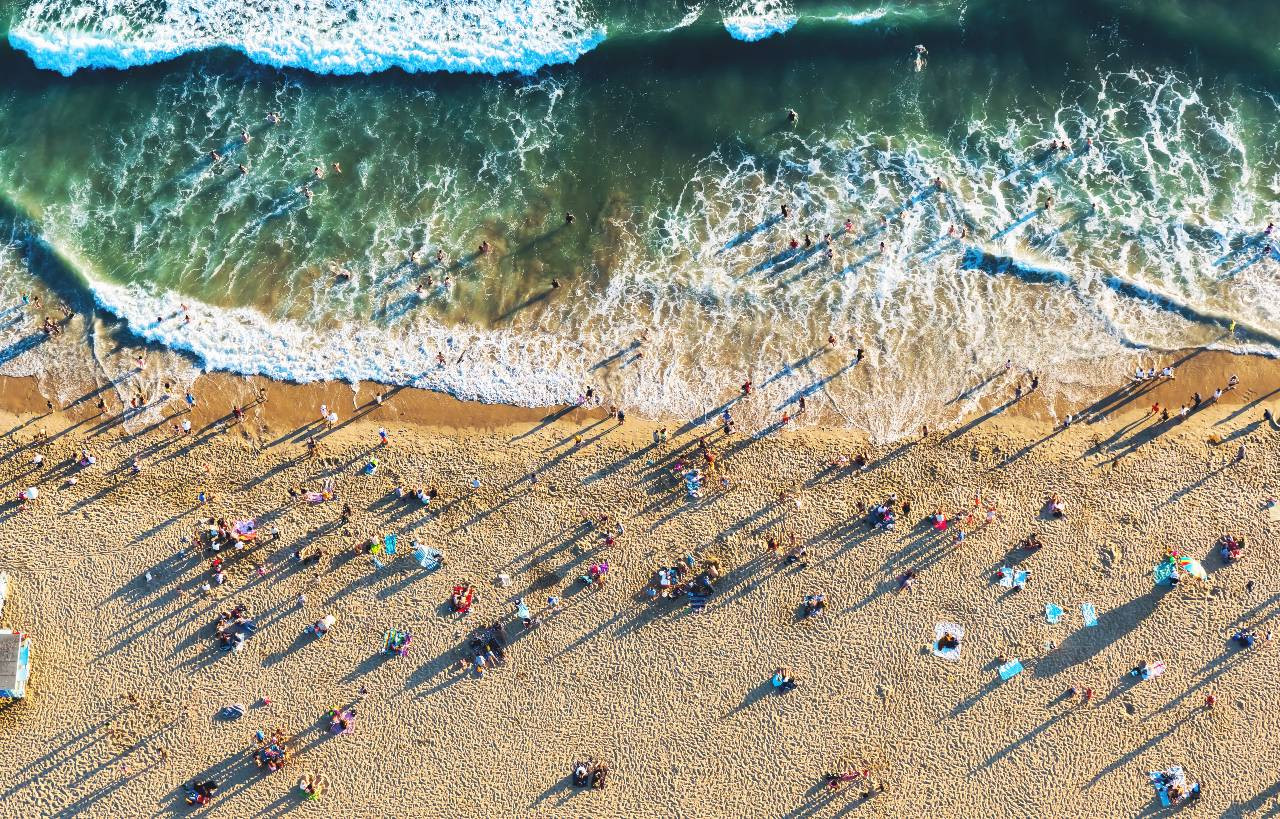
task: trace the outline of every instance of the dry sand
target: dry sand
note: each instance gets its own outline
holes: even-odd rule
[[[1244,652],[1228,642],[1242,624],[1269,633],[1280,614],[1277,525],[1263,501],[1276,491],[1280,435],[1261,415],[1280,383],[1275,362],[1202,353],[1183,361],[1176,381],[1099,397],[1089,419],[1055,433],[1036,397],[920,441],[870,448],[851,432],[808,430],[723,440],[712,423],[651,446],[654,426],[632,418],[620,429],[604,413],[480,407],[406,389],[353,417],[349,386],[288,386],[220,376],[201,380],[192,436],[174,437],[167,423],[127,433],[113,407],[99,418],[90,398],[48,414],[32,380],[0,381],[0,484],[6,501],[28,484],[42,489],[34,507],[0,506],[0,565],[14,580],[3,623],[35,635],[35,665],[28,698],[0,709],[0,816],[187,814],[180,786],[210,774],[225,782],[207,813],[230,817],[291,813],[345,816],[659,815],[679,816],[1130,816],[1157,809],[1145,772],[1180,763],[1204,786],[1203,815],[1262,816],[1280,812],[1280,740],[1276,640]],[[201,515],[252,516],[281,535],[231,566],[227,583],[203,598],[209,555],[182,555],[182,542]],[[535,609],[556,593],[566,609],[528,633],[515,621],[506,663],[480,679],[457,668],[469,632],[511,614],[522,593]],[[649,602],[640,593],[657,568],[687,555],[719,557],[729,571],[702,614],[684,600]],[[701,501],[690,504],[663,468],[706,432],[722,464]],[[938,506],[964,515],[978,492],[1000,515],[959,543],[917,522]],[[241,655],[218,651],[210,637],[217,612],[244,602],[261,625]],[[1168,544],[1204,560],[1209,583],[1154,588],[1151,570]],[[1207,395],[1236,370],[1242,386],[1179,424],[1144,418],[1152,402],[1179,404],[1196,388]],[[252,732],[279,726],[295,737],[288,770],[268,775],[251,763]],[[820,775],[866,762],[888,789],[863,800],[857,787],[824,794]],[[895,492],[914,506],[895,532],[870,531],[861,510]],[[612,766],[605,791],[576,791],[566,781],[572,760],[588,755]],[[810,547],[807,569],[786,568],[764,550],[765,537],[793,533]],[[935,622],[961,622],[967,631],[958,663],[927,653]],[[343,420],[308,460],[301,441],[324,400]],[[403,555],[379,570],[357,543],[398,532]],[[337,476],[339,502],[310,507],[287,492]],[[327,774],[333,786],[318,802],[301,801],[292,786],[303,770]],[[405,556],[410,538],[442,549],[446,567],[428,574]],[[472,615],[449,614],[450,587],[468,579],[479,589]],[[1247,538],[1245,559],[1225,567],[1213,545],[1223,531]],[[357,703],[353,734],[329,736],[326,709]],[[387,628],[414,630],[407,659],[379,654]],[[1027,589],[1013,593],[993,583],[1004,563],[1033,570]],[[1165,676],[1135,685],[1125,672],[1141,659],[1169,661]],[[626,527],[613,547],[582,520],[604,513]],[[598,558],[610,563],[607,587],[593,592],[576,579]],[[236,427],[218,419],[265,386],[269,395]],[[777,665],[794,668],[800,687],[778,697],[767,680]],[[431,508],[392,494],[396,485],[440,487]],[[863,451],[872,459],[864,473],[828,468],[836,455]],[[800,598],[817,591],[829,597],[825,616],[799,619]],[[1027,671],[1002,684],[994,671],[999,656],[1021,658]],[[221,706],[271,698],[235,722],[217,719]],[[330,612],[338,623],[323,641],[303,636],[304,627]],[[321,548],[319,568],[295,566],[292,551]],[[1043,515],[1048,492],[1066,500],[1065,520]],[[1095,603],[1101,625],[1082,629],[1079,603]],[[1072,685],[1097,692],[1083,708],[1064,697]],[[914,592],[897,593],[898,577],[911,568],[920,573]],[[82,446],[100,458],[83,471],[70,463]],[[1033,530],[1047,545],[1033,554],[1016,547]],[[1045,623],[1046,601],[1067,609],[1062,624]],[[375,477],[359,472],[372,455],[381,462]],[[338,519],[343,500],[355,511],[348,525]],[[381,425],[393,443],[375,452]]]

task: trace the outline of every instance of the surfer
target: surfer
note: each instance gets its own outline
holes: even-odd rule
[[[323,170],[321,166],[318,165],[313,168],[313,174],[314,178],[318,180],[323,179]]]
[[[446,261],[446,257],[445,253],[442,249],[438,249],[435,257],[437,265],[443,266]]]
[[[237,166],[239,171],[242,176],[247,175],[249,169],[242,163]]]
[[[266,121],[270,124],[275,125],[279,124],[282,120],[280,113],[277,111],[270,111],[266,117]]]
[[[332,169],[335,174],[341,174],[342,172],[339,162],[332,162],[331,165]]]
[[[222,158],[216,149],[209,152],[209,157],[213,163],[220,162]]]
[[[572,225],[575,220],[575,215],[571,212],[565,212],[565,225]]]
[[[787,113],[787,120],[789,124],[793,125],[797,124],[798,120],[798,112],[793,109],[788,108]]]
[[[242,143],[247,145],[251,142],[251,137],[247,130],[242,130],[241,137]]]
[[[926,47],[922,44],[918,44],[914,46],[914,68],[916,72],[921,71],[927,64],[927,57],[928,53]]]

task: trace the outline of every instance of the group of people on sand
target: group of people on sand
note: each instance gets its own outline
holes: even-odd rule
[[[580,788],[590,787],[597,790],[605,788],[607,776],[609,769],[605,764],[588,759],[575,762],[571,772],[571,779],[574,786]]]

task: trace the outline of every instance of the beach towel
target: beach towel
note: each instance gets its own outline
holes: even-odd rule
[[[998,672],[1001,679],[1006,681],[1010,679],[1014,676],[1023,671],[1023,667],[1019,659],[1012,659],[1000,666]]]
[[[1014,570],[1008,566],[1002,566],[999,572],[999,579],[998,584],[1005,588],[1012,588],[1014,584]]]
[[[421,567],[429,571],[434,571],[440,568],[443,562],[443,557],[442,553],[434,549],[415,544],[413,553],[415,559]]]
[[[949,661],[958,662],[963,639],[965,631],[963,626],[949,622],[940,622],[935,625],[934,638],[931,651],[936,656]],[[941,648],[938,643],[948,632],[961,642],[953,648]]]
[[[384,539],[384,550],[386,555],[391,556],[395,556],[397,552],[397,536],[394,534],[389,534]]]
[[[1029,570],[1020,570],[1015,573],[1013,580],[1013,585],[1016,587],[1021,588],[1025,586],[1029,578]]]
[[[1092,603],[1086,602],[1081,604],[1081,612],[1085,627],[1093,627],[1098,624],[1096,608]]]
[[[1153,568],[1154,584],[1160,585],[1167,584],[1176,573],[1176,565],[1172,559],[1167,559]]]
[[[1049,624],[1057,624],[1061,619],[1065,611],[1055,603],[1045,603],[1045,613],[1046,619]]]

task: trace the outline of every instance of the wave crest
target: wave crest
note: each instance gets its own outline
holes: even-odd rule
[[[372,0],[352,2],[250,0],[233,4],[210,0],[167,1],[127,0],[38,0],[9,31],[10,44],[30,57],[36,66],[68,76],[83,68],[125,68],[170,60],[188,53],[223,48],[241,52],[254,62],[282,68],[299,68],[322,74],[361,74],[397,68],[410,72],[532,73],[548,65],[572,62],[605,40],[605,29],[593,22],[578,0],[464,0]]]

